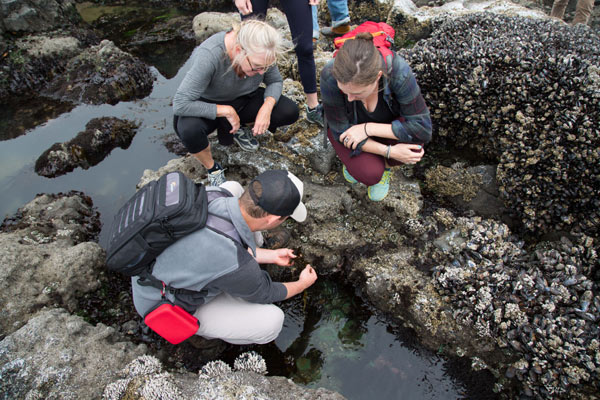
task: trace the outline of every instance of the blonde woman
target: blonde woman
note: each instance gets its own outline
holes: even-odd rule
[[[343,165],[343,175],[350,184],[360,182],[368,186],[368,197],[373,201],[381,201],[388,195],[391,167],[403,164],[413,164],[421,160],[424,154],[423,145],[431,141],[432,127],[429,111],[412,71],[404,59],[393,53],[390,72],[379,51],[373,43],[373,36],[369,32],[358,33],[355,39],[346,41],[335,57],[321,71],[321,94],[328,127],[328,137]]]
[[[208,170],[209,185],[218,186],[225,181],[224,168],[213,159],[207,136],[216,129],[219,143],[228,146],[236,142],[244,151],[256,151],[260,145],[254,136],[264,134],[267,130],[274,132],[277,127],[291,124],[299,118],[298,105],[282,95],[283,80],[276,65],[277,57],[285,51],[281,37],[277,30],[263,21],[247,20],[229,31],[218,33],[205,40],[194,53],[194,63],[177,90],[173,100],[175,130],[187,149]],[[245,124],[253,124],[251,128]]]

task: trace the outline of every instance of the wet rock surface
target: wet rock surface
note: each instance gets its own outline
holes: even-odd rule
[[[23,0],[21,1],[2,1],[1,5],[0,34],[7,32],[27,33],[36,32],[43,32],[79,23],[81,18],[75,7],[75,2],[71,0]]]
[[[28,320],[27,324],[15,332],[5,337],[0,343],[0,375],[3,383],[0,387],[0,397],[8,399],[42,398],[47,399],[53,398],[70,399],[98,398],[104,387],[118,377],[118,372],[134,359],[144,354],[146,350],[145,345],[135,345],[125,340],[112,328],[100,324],[94,326],[62,309],[44,309]]]
[[[91,200],[80,193],[73,192],[65,195],[41,195],[21,209],[17,216],[5,220],[1,228],[0,239],[0,305],[5,315],[0,322],[0,334],[5,335],[14,331],[27,322],[29,317],[44,306],[61,306],[73,313],[78,307],[78,297],[99,287],[98,275],[104,269],[105,253],[95,241],[100,230],[99,215],[93,210]]]
[[[136,58],[118,48],[111,41],[103,40],[99,45],[90,47],[68,62],[63,73],[57,77],[44,89],[44,93],[49,97],[78,104],[82,103],[91,104],[115,104],[119,102],[147,96],[151,92],[153,83],[155,78],[148,66]]]
[[[0,56],[0,104],[15,100],[11,96],[31,95],[43,87],[55,76],[63,71],[66,61],[81,50],[85,46],[96,43],[97,39],[94,33],[81,27],[81,18],[72,1],[39,0],[25,0],[27,1],[2,2],[0,9]]]
[[[110,117],[91,119],[86,125],[86,130],[78,133],[76,137],[67,143],[55,143],[38,158],[35,165],[35,170],[39,175],[47,177],[54,177],[66,174],[78,167],[87,169],[99,163],[116,147],[127,149],[136,133],[139,124],[131,121]]]

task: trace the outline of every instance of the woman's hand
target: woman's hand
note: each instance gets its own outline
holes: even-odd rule
[[[359,125],[354,125],[347,129],[344,133],[340,135],[340,140],[343,145],[347,148],[351,149],[355,149],[359,143],[368,138],[367,137],[364,131],[364,124],[357,124]]]
[[[240,121],[239,117],[237,113],[233,107],[228,105],[217,105],[217,117],[225,117],[232,127],[230,131],[231,134],[235,133],[240,127]]]
[[[267,97],[264,103],[259,110],[257,114],[255,122],[252,130],[254,135],[260,135],[266,132],[269,126],[272,112],[275,102],[272,97]]]
[[[235,0],[235,5],[239,11],[242,15],[247,15],[252,13],[253,11],[251,0]]]
[[[390,158],[392,158],[406,164],[415,164],[421,160],[424,154],[424,150],[421,145],[413,144],[399,143],[391,146],[390,153]]]

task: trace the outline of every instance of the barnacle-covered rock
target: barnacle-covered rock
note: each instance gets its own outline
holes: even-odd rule
[[[600,96],[598,70],[600,63],[600,38],[585,26],[572,27],[555,22],[489,14],[474,14],[438,22],[431,37],[418,43],[413,49],[400,51],[413,69],[431,112],[434,123],[434,140],[432,146],[452,146],[476,152],[480,156],[498,164],[497,173],[501,193],[506,206],[515,210],[527,230],[540,233],[561,230],[579,229],[593,236],[600,231],[600,200],[597,195],[600,188]]]
[[[95,242],[100,230],[99,214],[94,210],[91,199],[79,192],[72,192],[68,194],[52,195],[40,195],[18,211],[15,216],[6,218],[1,227],[0,238],[0,307],[3,311],[3,317],[0,323],[0,335],[6,335],[21,327],[38,310],[44,306],[60,305],[73,313],[78,307],[78,298],[87,293],[97,290],[100,284],[98,277],[105,264],[104,250]]]
[[[103,399],[109,400],[134,399],[139,400],[162,399],[200,400],[207,399],[240,399],[245,398],[259,400],[279,399],[328,400],[344,400],[343,396],[331,391],[323,389],[307,389],[295,384],[290,380],[280,377],[265,377],[266,369],[264,359],[255,352],[241,354],[235,361],[235,372],[225,362],[218,360],[207,363],[198,374],[196,378],[190,373],[176,372],[168,373],[162,371],[162,366],[156,358],[145,355],[131,362],[122,372],[123,378],[115,380],[104,388]]]
[[[462,246],[447,249],[448,261],[433,268],[434,284],[453,306],[453,314],[457,322],[473,328],[480,337],[495,340],[498,346],[518,355],[519,360],[508,365],[499,381],[516,379],[521,382],[522,393],[543,398],[571,398],[587,391],[597,391],[600,366],[597,357],[597,338],[599,333],[600,305],[598,243],[592,238],[582,234],[552,242],[542,242],[532,249],[524,248],[523,242],[512,236],[507,226],[491,220],[483,220],[477,223],[470,218],[457,218],[455,232],[462,240]]]
[[[71,59],[66,65],[64,73],[54,78],[43,92],[48,97],[80,104],[115,104],[121,101],[125,101],[144,97],[150,94],[155,77],[149,67],[137,58],[121,50],[108,40],[103,40],[99,45],[90,47]]]

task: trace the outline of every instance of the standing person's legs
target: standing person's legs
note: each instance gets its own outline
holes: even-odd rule
[[[313,39],[317,39],[318,40],[320,35],[319,33],[318,12],[318,6],[311,6],[312,16],[313,29],[312,34]]]
[[[587,24],[592,12],[594,5],[594,0],[578,0],[576,7],[576,10],[574,18],[572,22],[573,25],[580,23]]]
[[[307,98],[307,104],[309,108],[315,108],[318,104],[316,77],[316,69],[314,59],[312,40],[312,12],[307,0],[282,0],[281,4],[286,15],[295,47],[295,51],[298,58],[298,68],[302,85]]]
[[[249,14],[244,16],[244,15],[241,16],[242,20],[249,18],[256,18],[263,19],[263,21],[266,17],[268,5],[268,0],[251,0],[253,13]]]
[[[350,23],[349,11],[348,6],[347,0],[327,0],[327,3],[331,18],[332,22],[332,27],[334,28],[342,25],[346,25]]]
[[[569,0],[554,0],[553,6],[551,11],[550,16],[560,19],[564,17],[565,10],[569,2]]]
[[[208,303],[199,307],[193,315],[199,320],[200,326],[196,334],[209,339],[220,339],[233,344],[265,344],[277,338],[283,326],[284,314],[280,308],[272,304],[264,304],[250,303],[242,299],[222,293]]]

